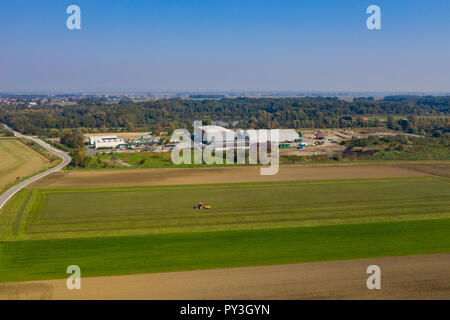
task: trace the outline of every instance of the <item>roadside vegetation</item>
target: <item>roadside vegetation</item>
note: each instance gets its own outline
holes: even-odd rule
[[[48,159],[51,165],[55,165],[61,161],[61,159],[55,155],[49,152],[44,148],[38,144],[30,140],[24,139],[19,139],[17,140],[23,143],[30,148],[37,152],[43,156],[47,159]]]
[[[400,136],[387,136],[382,138],[372,137],[360,139],[354,139],[342,142],[347,148],[344,153],[344,157],[349,159],[360,158],[371,160],[450,160],[450,138],[411,138],[399,135]]]
[[[12,186],[35,174],[57,165],[61,160],[54,156],[38,145],[33,142],[26,140],[14,138],[2,138],[0,141],[0,194]]]
[[[0,137],[14,137],[14,133],[8,129],[7,129],[1,125],[0,126]]]
[[[83,131],[79,130],[65,130],[60,133],[59,141],[57,143],[54,137],[51,141],[46,140],[54,146],[60,149],[70,153],[72,160],[69,164],[69,168],[111,168],[115,167],[114,162],[104,161],[98,158],[94,158],[85,154],[86,149],[84,140]]]

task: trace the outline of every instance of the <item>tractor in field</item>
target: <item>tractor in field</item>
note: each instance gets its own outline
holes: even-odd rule
[[[198,204],[193,207],[193,209],[197,210],[206,209],[211,209],[211,206],[209,205],[203,205],[202,201],[201,203],[200,201]]]

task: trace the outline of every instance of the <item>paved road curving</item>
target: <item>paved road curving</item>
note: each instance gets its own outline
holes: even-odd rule
[[[14,132],[15,137],[27,139],[32,141],[38,144],[51,153],[59,157],[63,160],[60,164],[44,172],[40,173],[21,182],[13,186],[9,189],[0,195],[0,210],[7,202],[7,201],[19,191],[28,185],[48,175],[61,169],[70,163],[71,159],[69,155],[62,151],[56,149],[52,147],[48,144],[41,140],[35,137],[23,135],[19,133],[14,131],[10,128],[5,125],[8,129]]]

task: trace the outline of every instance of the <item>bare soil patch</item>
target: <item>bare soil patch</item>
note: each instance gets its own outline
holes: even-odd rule
[[[393,163],[326,165],[292,165],[280,167],[278,174],[270,176],[261,176],[259,167],[209,168],[183,168],[123,170],[75,171],[54,173],[34,183],[31,187],[43,188],[86,187],[109,186],[134,186],[157,185],[198,184],[222,183],[288,181],[315,180],[350,179],[404,177],[434,175],[446,176],[450,170],[450,163],[418,163],[414,164],[402,163]]]
[[[393,164],[393,166],[399,166],[406,169],[424,173],[427,174],[445,177],[450,178],[450,163],[436,163],[432,165],[426,165],[419,163],[405,163],[401,164]]]
[[[23,283],[0,284],[0,299],[195,299],[364,299],[450,299],[450,253],[439,254],[325,262],[270,266],[208,270],[181,272],[88,278],[82,279],[82,290],[67,290],[66,279]],[[378,265],[381,269],[381,290],[367,290],[366,283],[368,276],[365,271],[369,265]]]
[[[309,145],[301,149],[295,149],[295,148],[280,150],[280,155],[290,155],[305,156],[322,155],[331,156],[335,154],[341,154],[347,147],[337,144],[327,143],[326,144],[317,146],[313,145]]]

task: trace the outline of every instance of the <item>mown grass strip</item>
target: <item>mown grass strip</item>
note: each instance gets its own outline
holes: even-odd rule
[[[24,201],[20,209],[16,215],[13,226],[13,235],[16,236],[18,235],[19,224],[26,206],[28,203],[32,195],[32,193],[30,192],[27,197]]]
[[[0,242],[0,282],[66,278],[66,267],[73,264],[80,266],[84,277],[206,269],[322,261],[450,252],[450,218],[438,220],[377,223],[346,225],[215,232],[185,233],[138,236],[93,238]]]
[[[243,184],[221,184],[216,187],[189,188],[178,186],[162,190],[157,187],[133,188],[97,188],[86,190],[74,189],[69,192],[53,192],[58,190],[35,189],[24,191],[34,193],[19,218],[20,222],[17,233],[4,233],[1,239],[8,240],[50,239],[54,238],[156,234],[184,232],[198,232],[307,226],[414,220],[445,219],[450,217],[450,187],[447,181],[431,177],[410,179],[357,180],[346,183],[331,183],[321,184],[298,182]],[[24,199],[20,193],[9,202],[19,202],[18,206],[7,206],[0,214],[6,217],[17,215]],[[192,207],[198,200],[213,206],[211,210],[193,210]],[[3,223],[10,224],[9,230],[13,230],[14,220],[5,219]]]

